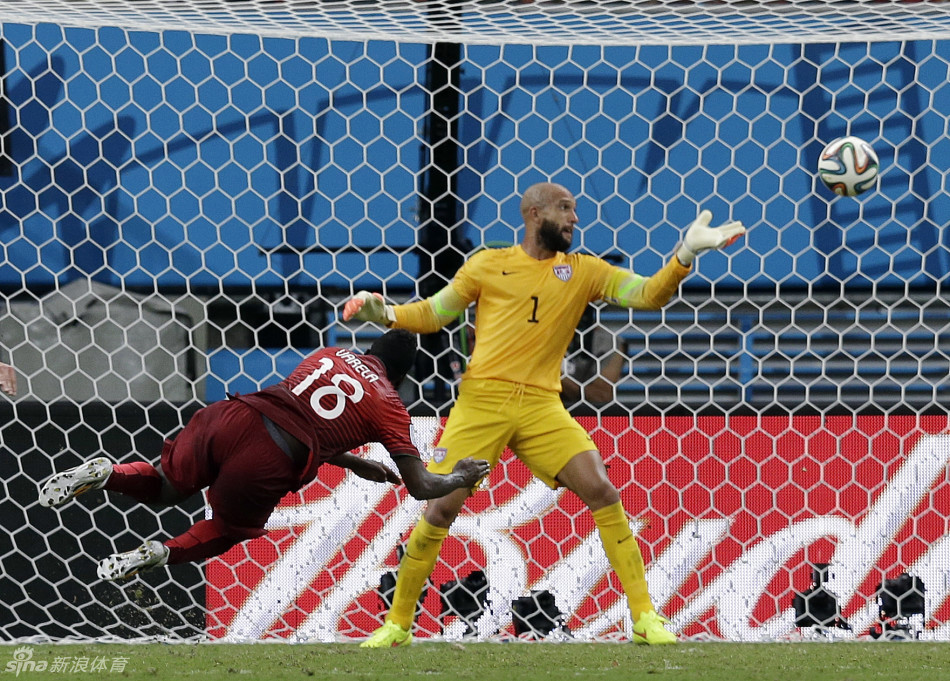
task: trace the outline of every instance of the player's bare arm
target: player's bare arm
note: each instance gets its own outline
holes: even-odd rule
[[[370,481],[382,483],[401,484],[401,479],[389,468],[380,462],[364,458],[348,453],[342,453],[328,460],[327,463],[347,469],[362,478]]]
[[[11,365],[0,362],[0,391],[12,396],[16,394],[17,388],[17,379],[15,371]]]
[[[626,357],[618,352],[613,352],[607,359],[602,362],[598,374],[594,376],[583,385],[570,376],[563,376],[561,380],[562,397],[569,401],[584,399],[594,404],[605,404],[615,399],[616,395],[616,385],[620,379],[626,363]]]
[[[486,461],[469,457],[458,462],[451,473],[444,475],[429,473],[420,459],[412,456],[399,456],[394,459],[410,495],[417,499],[433,499],[442,497],[457,489],[471,489],[490,472],[490,464]]]

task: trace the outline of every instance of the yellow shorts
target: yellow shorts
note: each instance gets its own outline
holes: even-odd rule
[[[427,468],[431,473],[448,474],[458,461],[469,456],[488,461],[494,467],[507,446],[525,464],[535,476],[552,488],[558,487],[556,477],[567,463],[579,453],[597,449],[590,436],[565,409],[558,393],[521,384],[489,379],[467,379],[462,381],[457,402],[452,408],[443,433]]]

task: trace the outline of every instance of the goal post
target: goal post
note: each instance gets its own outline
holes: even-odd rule
[[[19,393],[0,403],[0,471],[9,491],[1,503],[0,590],[11,595],[0,618],[0,640],[138,638],[313,641],[358,640],[377,627],[385,610],[385,581],[422,506],[403,491],[328,472],[278,508],[264,536],[202,566],[174,566],[114,586],[95,579],[95,559],[143,540],[177,534],[203,513],[201,499],[158,512],[98,491],[83,496],[67,514],[38,507],[36,483],[101,451],[121,461],[158,458],[161,443],[205,403],[274,382],[314,346],[367,346],[380,329],[339,320],[342,301],[364,287],[401,302],[415,298],[435,263],[461,261],[477,248],[520,241],[520,193],[534,181],[557,180],[577,194],[580,221],[573,246],[648,274],[660,267],[700,208],[750,227],[744,242],[700,258],[675,301],[655,314],[598,306],[595,317],[624,359],[615,401],[571,407],[602,452],[647,559],[651,596],[683,636],[743,641],[846,636],[950,637],[950,566],[946,559],[950,307],[944,289],[950,249],[942,230],[950,215],[943,164],[950,107],[950,5],[928,2],[685,3],[596,0],[369,2],[362,0],[22,0],[0,6],[7,173],[0,173],[0,358],[18,369]],[[629,635],[623,595],[604,557],[588,512],[574,497],[531,480],[521,464],[507,456],[453,527],[420,608],[420,637],[514,637],[516,600],[547,592],[574,639],[607,640]],[[463,323],[424,347],[430,369],[414,372],[404,393],[422,449],[432,448],[469,344]],[[836,198],[817,180],[817,156],[827,141],[849,133],[869,141],[881,159],[880,185],[856,199]],[[889,581],[904,572],[924,582],[923,612],[882,613]],[[443,115],[457,163],[438,156],[425,127]],[[459,213],[437,223],[446,238],[423,238],[422,226],[447,205]],[[442,81],[425,79],[431,62],[451,52],[452,60]],[[452,591],[481,580],[465,612]],[[376,444],[360,453],[386,459]],[[566,359],[582,363],[588,345]]]

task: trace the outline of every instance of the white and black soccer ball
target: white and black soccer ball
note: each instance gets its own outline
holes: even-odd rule
[[[840,196],[856,196],[876,185],[879,171],[879,159],[872,146],[863,139],[853,136],[846,136],[835,139],[825,146],[820,156],[818,164],[818,173],[821,180],[831,191]]]

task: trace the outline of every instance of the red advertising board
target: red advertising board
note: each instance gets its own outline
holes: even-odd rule
[[[766,641],[795,634],[792,598],[810,586],[813,563],[831,564],[831,588],[857,634],[867,631],[879,617],[874,595],[881,580],[906,572],[921,576],[927,587],[927,636],[950,639],[950,609],[943,603],[950,585],[950,482],[947,471],[950,449],[947,416],[666,416],[579,418],[599,447],[640,540],[653,599],[683,636]],[[381,576],[397,566],[399,548],[423,506],[400,489],[345,477],[342,471],[325,465],[317,482],[285,500],[271,519],[269,535],[233,549],[207,566],[208,633],[215,638],[250,639],[279,637],[327,641],[363,637],[378,626],[384,611],[377,589]],[[418,635],[458,636],[459,624],[440,620],[439,586],[479,569],[489,578],[491,607],[477,629],[483,634],[511,631],[510,601],[534,589],[551,590],[575,637],[599,638],[622,634],[627,624],[625,601],[603,553],[591,516],[572,493],[542,486],[508,453],[483,488],[470,499],[444,546],[417,619]],[[433,418],[416,418],[413,424],[420,442],[434,443],[440,424]],[[365,454],[386,459],[375,445]]]

